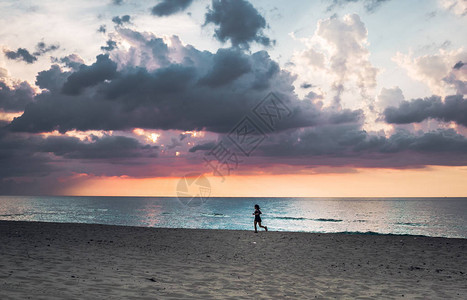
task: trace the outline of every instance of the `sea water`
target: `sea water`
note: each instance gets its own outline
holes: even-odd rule
[[[255,203],[261,206],[263,224],[273,231],[293,231],[326,233],[335,232],[362,234],[401,234],[440,237],[467,238],[467,198],[284,198],[230,197],[220,198],[212,197],[199,202],[169,197],[87,197],[35,196],[0,196],[0,220],[38,221],[51,222],[84,223],[153,227],[219,229],[253,230],[253,213]]]

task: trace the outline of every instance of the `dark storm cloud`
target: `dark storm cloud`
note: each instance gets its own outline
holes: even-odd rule
[[[160,16],[168,16],[184,10],[194,1],[192,0],[162,0],[162,1],[152,8],[151,12],[153,15]]]
[[[441,152],[452,153],[467,154],[467,139],[463,136],[457,133],[452,129],[439,129],[435,131],[427,132],[417,135],[411,134],[405,131],[401,131],[394,134],[388,139],[381,149],[384,152],[398,152],[406,150],[411,150],[428,153],[437,153]]]
[[[202,130],[217,132],[227,132],[257,104],[271,89],[277,92],[293,113],[293,117],[283,122],[276,130],[281,130],[325,123],[359,122],[362,117],[361,111],[342,110],[342,111],[323,110],[309,99],[299,101],[294,93],[293,83],[294,77],[286,71],[282,71],[276,62],[271,59],[266,51],[261,51],[251,54],[246,54],[234,49],[221,49],[217,53],[201,52],[191,46],[180,46],[179,51],[185,57],[181,63],[170,63],[168,47],[162,39],[125,29],[120,29],[124,34],[139,42],[146,50],[144,56],[162,66],[150,71],[142,67],[126,66],[117,71],[116,63],[105,55],[99,56],[93,65],[82,65],[73,73],[63,71],[57,66],[38,74],[37,85],[51,92],[38,95],[35,102],[27,108],[23,115],[12,122],[9,127],[12,131],[43,132],[57,130],[64,132],[71,130],[125,130],[137,127],[159,129]],[[63,85],[63,94],[58,91],[59,85]]]
[[[47,138],[31,135],[9,134],[0,128],[0,187],[0,194],[49,194],[60,190],[61,184],[57,184],[57,179],[61,176],[67,177],[77,173],[82,173],[92,169],[99,175],[119,176],[125,174],[122,168],[139,164],[141,159],[154,160],[158,153],[158,147],[143,144],[132,138],[121,136],[113,136],[93,137],[91,141],[82,141],[74,137],[62,136],[51,136]],[[108,166],[102,170],[97,165],[103,165]],[[93,164],[85,164],[90,161]]]
[[[31,54],[30,54],[28,50],[23,48],[18,48],[17,51],[7,50],[4,51],[5,55],[8,59],[15,60],[23,61],[29,64],[30,64],[34,63],[37,59],[37,57]]]
[[[110,60],[108,55],[98,55],[95,63],[90,66],[82,65],[78,71],[70,75],[67,80],[64,84],[62,90],[63,93],[69,95],[78,95],[87,87],[93,86],[105,80],[112,79],[116,77],[117,73],[117,64],[111,60]]]
[[[0,163],[2,164],[2,168],[0,168],[0,182],[2,178],[24,177],[45,176],[58,169],[54,166],[50,164],[51,160],[46,154],[40,153],[32,153],[28,151],[26,156],[20,145],[18,147],[15,152],[10,153],[6,154],[2,153],[0,159]]]
[[[295,160],[294,164],[303,165],[330,165],[339,166],[350,165],[364,167],[413,167],[427,165],[464,165],[467,160],[467,139],[451,129],[434,131],[416,134],[401,129],[389,137],[371,134],[361,129],[357,124],[334,124],[286,132],[271,136],[258,148],[256,154],[260,156],[274,157],[277,163],[285,163],[289,160]]]
[[[257,61],[262,63],[252,63],[252,73],[254,73],[254,77],[252,80],[251,88],[258,90],[264,90],[272,87],[270,83],[274,77],[284,77],[277,62],[270,59],[269,54],[265,51],[259,51],[251,55],[251,62],[256,62]]]
[[[434,119],[445,122],[449,122],[453,121],[460,125],[467,126],[467,102],[462,95],[455,95],[451,96],[446,96],[444,103],[440,97],[434,96],[422,99],[417,99],[410,101],[404,101],[397,107],[387,107],[384,112],[385,120],[389,123],[401,124],[418,123],[428,119]]]
[[[328,6],[327,11],[331,11],[338,7],[346,6],[349,2],[350,3],[362,2],[367,12],[371,13],[375,11],[377,9],[384,3],[389,1],[391,0],[333,0],[331,5]]]
[[[120,76],[107,85],[102,87],[102,91],[106,94],[108,99],[119,99],[129,105],[157,105],[164,100],[164,98],[172,95],[183,94],[193,82],[196,75],[196,70],[192,67],[188,67],[176,64],[167,67],[158,69],[153,72],[149,72],[144,69],[134,69],[125,74],[120,74]],[[137,100],[133,97],[142,97]]]
[[[17,135],[2,133],[0,136],[0,164],[3,166],[0,169],[0,179],[12,177],[33,176],[45,176],[60,169],[53,163],[61,160],[60,158],[79,160],[109,161],[113,164],[124,164],[131,160],[145,157],[152,158],[157,157],[158,153],[159,147],[141,143],[133,138],[122,136],[111,136],[105,135],[101,137],[94,136],[91,141],[83,141],[75,137],[63,136],[51,136],[44,138],[39,136]]]
[[[51,160],[46,153],[35,153],[36,147],[32,146],[37,138],[22,135],[10,134],[0,127],[0,165],[2,166],[0,169],[0,179],[11,177],[36,176],[45,176],[57,168],[49,164]]]
[[[81,65],[77,71],[70,74],[56,67],[39,74],[37,83],[52,92],[38,95],[35,102],[27,108],[22,116],[14,120],[9,127],[12,131],[43,132],[57,130],[64,132],[71,130],[125,130],[135,128],[194,130],[206,130],[216,132],[228,132],[242,118],[249,113],[254,106],[269,93],[270,89],[275,90],[292,111],[293,117],[283,122],[276,130],[310,126],[322,123],[336,123],[359,122],[362,117],[361,111],[344,110],[340,111],[323,110],[309,99],[299,101],[294,93],[293,76],[280,68],[264,50],[249,55],[234,49],[221,49],[217,53],[201,52],[190,46],[181,46],[179,50],[185,57],[182,63],[171,63],[168,57],[168,48],[160,38],[144,37],[139,33],[127,29],[124,34],[131,35],[131,39],[141,41],[147,52],[143,55],[163,66],[151,71],[141,67],[126,66],[117,71],[117,65],[106,55],[99,55],[95,63],[89,66]],[[61,94],[56,89],[64,80]],[[56,84],[51,83],[56,77]]]
[[[101,49],[102,50],[107,51],[111,51],[117,48],[117,44],[116,42],[112,40],[108,40],[106,43],[106,46],[102,46]]]
[[[248,57],[244,55],[239,51],[230,49],[219,49],[216,55],[215,55],[212,68],[207,75],[200,80],[200,84],[207,85],[213,87],[221,86],[229,83],[251,70],[251,66]]]
[[[121,136],[112,136],[94,137],[93,141],[89,143],[81,141],[78,138],[58,136],[57,137],[51,136],[38,145],[38,151],[52,153],[57,156],[73,159],[94,159],[135,158],[148,156],[153,157],[157,156],[158,146],[142,145],[137,139]]]
[[[30,177],[26,180],[4,179],[0,179],[0,193],[3,195],[11,195],[32,196],[49,195],[54,192],[61,194],[66,194],[61,192],[60,193],[61,184],[57,184],[57,179],[55,178],[52,180],[43,180],[46,178],[41,176],[42,177],[30,178]]]
[[[270,135],[259,146],[245,163],[257,167],[264,163],[269,166],[273,160],[275,164],[300,166],[304,169],[320,166],[344,166],[390,168],[405,168],[422,167],[426,165],[465,165],[467,158],[467,139],[452,129],[442,129],[421,133],[414,133],[404,130],[398,130],[389,137],[373,133],[369,133],[362,129],[360,124],[331,124],[305,128],[287,130]],[[213,141],[201,143],[191,148],[188,152],[207,151],[212,150],[217,143]]]
[[[453,67],[453,69],[459,70],[460,69],[466,64],[461,61],[458,61]]]
[[[116,16],[112,18],[112,22],[113,22],[117,25],[121,26],[125,24],[123,23],[129,23],[131,17],[128,15],[127,15],[120,16]]]
[[[25,81],[15,84],[11,86],[6,84],[2,75],[2,70],[5,70],[0,67],[0,111],[15,112],[23,111],[27,104],[32,102],[34,98],[34,91],[30,84]]]
[[[274,42],[263,34],[263,29],[265,29],[267,25],[264,18],[248,1],[242,0],[212,0],[212,6],[205,15],[205,25],[212,23],[218,27],[215,30],[215,36],[219,41],[224,42],[230,40],[233,46],[236,47],[249,48],[249,44],[252,42],[256,42],[263,45],[268,46]]]
[[[59,92],[66,81],[71,72],[63,72],[59,65],[53,64],[49,70],[42,71],[37,74],[35,84],[42,89],[46,89],[55,92]]]

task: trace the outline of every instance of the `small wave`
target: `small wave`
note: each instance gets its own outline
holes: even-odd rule
[[[285,216],[281,217],[271,217],[275,219],[290,220],[308,220],[322,222],[341,222],[344,220],[336,219],[319,218],[315,219],[302,217],[296,217]]]
[[[344,220],[338,219],[331,219],[321,218],[317,218],[319,219],[314,219],[312,220],[323,222],[341,222]]]
[[[364,232],[360,231],[344,231],[342,232],[335,232],[336,234],[340,234],[359,235],[372,235],[391,236],[404,236],[423,237],[427,237],[426,235],[422,235],[406,234],[385,233],[380,233],[372,231],[368,231]]]
[[[284,216],[286,217],[272,217],[275,219],[292,220],[307,220],[307,218],[301,217],[290,217]]]
[[[29,214],[34,215],[55,215],[66,214],[66,212],[56,211],[44,211],[40,212],[32,212]]]
[[[0,217],[7,217],[18,216],[22,216],[26,214],[20,213],[17,214],[1,214]]]
[[[423,224],[419,223],[403,222],[396,222],[398,223],[394,223],[398,225],[411,226],[423,226]]]
[[[201,213],[202,216],[209,217],[225,217],[227,216],[221,213]]]
[[[335,233],[344,234],[349,234],[366,235],[389,235],[391,234],[377,233],[379,232],[367,231],[366,232],[360,231],[344,231],[342,232],[337,232]]]

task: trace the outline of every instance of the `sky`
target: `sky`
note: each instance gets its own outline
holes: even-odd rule
[[[462,0],[333,0],[299,1],[259,0],[51,1],[0,1],[0,194],[25,195],[176,196],[180,180],[204,175],[209,183],[211,196],[356,197],[424,197],[467,196],[467,2]]]

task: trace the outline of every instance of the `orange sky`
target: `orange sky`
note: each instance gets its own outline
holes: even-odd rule
[[[402,170],[386,169],[357,169],[357,173],[335,173],[308,175],[290,175],[228,176],[223,183],[220,178],[207,175],[211,185],[211,196],[256,196],[279,197],[399,197],[467,197],[467,167],[445,167],[433,166],[423,169]],[[176,187],[180,178],[169,177],[165,178],[137,179],[123,177],[90,177],[81,179],[80,183],[66,190],[64,194],[71,195],[118,196],[176,196]]]

